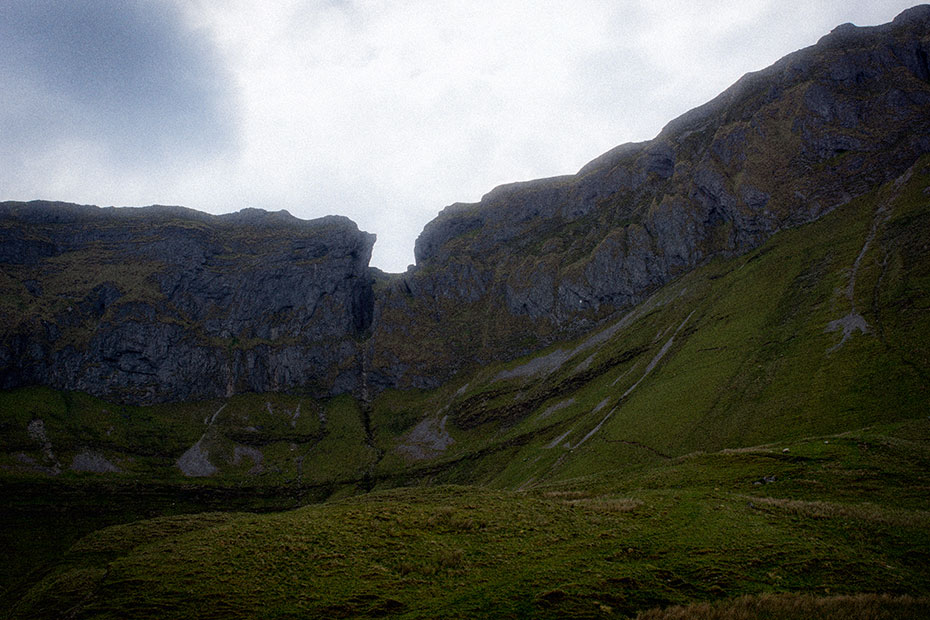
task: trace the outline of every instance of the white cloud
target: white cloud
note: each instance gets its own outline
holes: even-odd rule
[[[391,271],[402,271],[411,260],[414,238],[446,203],[475,200],[500,183],[571,172],[620,142],[650,139],[672,118],[713,97],[747,71],[761,69],[792,50],[811,44],[842,21],[868,25],[888,21],[909,4],[890,0],[869,2],[774,0],[707,2],[686,1],[610,0],[485,0],[434,2],[423,0],[334,1],[164,0],[183,12],[190,28],[216,47],[235,94],[236,150],[183,158],[141,171],[115,167],[85,144],[85,159],[56,165],[79,150],[72,142],[49,150],[20,170],[14,198],[46,197],[104,204],[176,203],[217,213],[253,206],[287,210],[306,219],[339,212],[378,236],[373,264]]]

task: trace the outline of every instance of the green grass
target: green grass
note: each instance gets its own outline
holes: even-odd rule
[[[229,399],[144,406],[116,405],[85,394],[60,392],[48,388],[34,387],[0,392],[0,409],[4,412],[0,442],[0,466],[6,478],[42,479],[46,474],[39,470],[57,465],[65,480],[100,476],[70,470],[76,456],[89,450],[101,455],[123,471],[115,476],[137,481],[187,481],[175,461],[198,440],[207,449],[209,461],[219,469],[218,476],[202,483],[278,485],[289,482],[316,484],[357,480],[372,460],[360,409],[350,396],[321,401],[307,396],[280,394],[240,394]],[[236,448],[261,452],[261,471],[251,473],[241,460],[234,464]],[[30,435],[29,426],[40,420],[47,442]]]
[[[346,617],[388,615],[403,617],[625,617],[658,606],[730,599],[766,593],[801,593],[820,597],[871,591],[925,598],[930,594],[930,578],[925,570],[930,544],[930,515],[926,489],[911,489],[930,463],[930,424],[922,421],[828,437],[815,437],[782,446],[694,455],[623,474],[591,476],[521,492],[457,486],[419,487],[385,491],[274,514],[209,514],[158,519],[105,529],[84,538],[11,610],[10,618],[58,615],[69,609],[77,617]],[[766,475],[775,481],[756,485]]]
[[[930,212],[930,202],[923,193],[930,176],[920,165],[908,184],[897,194],[891,184],[845,206],[814,224],[780,233],[767,244],[744,257],[714,261],[669,284],[633,314],[611,337],[586,347],[586,339],[554,345],[530,357],[486,367],[459,384],[463,393],[437,392],[435,400],[420,395],[408,411],[418,408],[424,416],[450,413],[450,421],[467,420],[445,458],[452,462],[471,452],[509,451],[516,442],[518,449],[497,480],[488,477],[472,479],[515,488],[540,477],[573,477],[601,469],[609,471],[700,450],[715,450],[845,430],[879,422],[924,416],[930,402],[928,390],[930,326],[927,262],[917,247],[926,247],[928,227],[906,226],[901,222],[923,222]],[[827,324],[851,311],[845,291],[850,271],[872,227],[878,205],[889,203],[891,217],[880,226],[859,267],[854,300],[871,327],[867,334],[856,333],[838,349],[841,334],[824,332]],[[497,377],[502,370],[514,369],[559,350],[577,352],[555,370],[503,381]],[[601,428],[586,440],[582,451],[546,447],[567,432],[562,443],[577,444],[603,421]],[[542,415],[553,403],[572,403],[548,415]],[[657,358],[674,334],[665,355]]]

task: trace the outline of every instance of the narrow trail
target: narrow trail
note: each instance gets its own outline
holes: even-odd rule
[[[676,337],[697,311],[693,309],[675,329],[673,333],[651,360],[635,383],[628,388],[617,400],[614,406],[602,419],[575,444],[564,446],[570,451],[574,451],[585,443],[601,429],[621,406],[623,401],[647,378],[672,347]],[[649,446],[637,441],[618,439],[605,439],[604,441],[632,446],[643,449],[664,459],[669,459],[671,457]],[[576,428],[574,426],[548,444],[547,448],[552,449],[560,445]],[[564,462],[569,453],[567,452],[562,455],[550,466],[542,477],[547,477]],[[615,385],[619,380],[631,372],[636,365],[634,365],[614,381],[611,385]],[[591,413],[598,411],[606,405],[606,401],[599,404]],[[660,336],[664,336],[671,329],[671,325],[664,332],[660,332]],[[526,481],[525,485],[531,481]]]
[[[843,335],[840,341],[828,350],[828,354],[836,351],[857,331],[864,334],[869,333],[870,327],[864,317],[857,311],[855,297],[856,278],[863,259],[873,242],[880,227],[886,223],[891,216],[893,203],[899,198],[902,188],[912,176],[911,168],[895,180],[890,197],[881,202],[875,211],[870,229],[864,243],[852,265],[850,271],[849,281],[844,293],[850,305],[850,312],[842,317],[829,322],[824,331],[829,333],[842,330]]]
[[[676,329],[673,334],[647,366],[642,376],[629,388],[628,388],[620,398],[621,401],[626,398],[651,372],[672,346],[675,338],[680,331],[691,318],[695,311],[693,310]]]
[[[605,439],[606,442],[611,443],[617,443],[631,446],[643,449],[664,459],[668,460],[672,458],[671,456],[661,452],[647,445],[637,441],[614,439]]]
[[[579,447],[597,432],[601,428],[620,406],[620,404],[648,376],[666,354],[672,346],[677,335],[693,316],[696,310],[692,310],[692,312],[681,322],[672,335],[659,351],[648,364],[640,378],[622,394],[614,408],[590,431],[572,448],[573,450]]]

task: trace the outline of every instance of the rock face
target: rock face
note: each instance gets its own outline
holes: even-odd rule
[[[904,171],[930,144],[930,5],[903,12],[892,24],[869,28],[841,25],[816,45],[792,54],[765,70],[747,75],[712,101],[669,123],[653,141],[619,146],[586,165],[577,174],[497,187],[475,204],[451,204],[426,226],[415,245],[416,267],[383,287],[378,297],[373,366],[385,384],[422,385],[441,380],[449,370],[527,352],[556,338],[582,331],[605,317],[642,300],[652,291],[712,257],[742,253],[761,244],[779,230],[811,221]]]
[[[930,6],[920,6],[879,27],[840,26],[814,46],[794,53],[761,72],[748,74],[714,100],[674,120],[653,141],[619,146],[586,165],[577,174],[497,187],[476,204],[451,204],[426,226],[415,245],[417,265],[405,274],[385,275],[368,267],[373,237],[339,216],[304,222],[283,214],[250,210],[218,218],[179,208],[157,207],[120,210],[47,203],[0,204],[0,388],[35,382],[138,402],[221,396],[238,392],[306,389],[325,394],[353,392],[368,396],[371,388],[436,386],[462,368],[529,352],[558,338],[573,335],[638,302],[671,279],[716,256],[738,254],[758,246],[779,230],[809,222],[903,172],[930,146]]]
[[[4,272],[0,350],[0,387],[39,383],[142,403],[220,396],[246,391],[271,391],[310,387],[324,393],[352,391],[358,385],[357,338],[369,329],[374,304],[368,266],[374,236],[360,231],[347,218],[331,217],[305,222],[286,214],[249,210],[226,216],[211,216],[182,208],[108,209],[36,202],[0,204],[0,250]]]

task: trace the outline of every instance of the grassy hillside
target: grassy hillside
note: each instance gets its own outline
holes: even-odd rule
[[[122,407],[83,395],[33,388],[1,393],[0,484],[3,488],[2,541],[15,558],[5,568],[3,597],[12,617],[272,617],[396,615],[406,616],[623,617],[658,606],[716,601],[726,605],[667,612],[729,618],[756,604],[802,618],[828,609],[849,619],[874,607],[897,617],[928,615],[930,548],[930,422],[930,159],[922,159],[905,175],[809,225],[782,232],[751,254],[713,261],[659,289],[646,302],[587,336],[509,363],[493,364],[433,391],[387,391],[368,403],[347,397],[321,401],[298,394],[242,395],[226,400],[147,407]],[[271,515],[252,512],[291,508],[329,497],[329,501]]]
[[[101,530],[80,540],[47,576],[14,606],[9,617],[160,617],[164,618],[303,617],[621,617],[666,604],[722,600],[745,595],[802,592],[820,597],[866,592],[908,595],[910,599],[890,599],[881,606],[901,605],[901,617],[919,617],[930,609],[930,516],[927,487],[914,488],[930,464],[929,423],[924,420],[788,443],[740,450],[688,456],[637,471],[589,476],[524,492],[455,486],[418,487],[379,492],[273,514],[212,513],[155,519]]]
[[[744,256],[712,262],[669,284],[628,314],[585,339],[559,345],[506,365],[494,365],[437,391],[390,393],[374,403],[374,429],[385,456],[377,470],[387,477],[393,471],[422,469],[424,479],[451,482],[480,482],[510,488],[665,460],[700,450],[711,451],[855,429],[874,423],[924,417],[930,407],[930,267],[925,254],[930,245],[930,169],[925,158],[905,176],[807,226],[782,232],[758,250]],[[436,435],[440,425],[454,442],[440,454],[418,460],[404,447],[417,443],[414,423],[424,424],[424,412]]]

